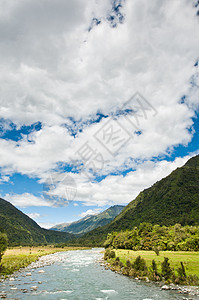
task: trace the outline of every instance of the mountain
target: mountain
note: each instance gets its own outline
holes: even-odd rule
[[[68,233],[63,233],[55,231],[45,229],[41,228],[38,224],[7,201],[0,198],[0,231],[6,232],[8,236],[10,246],[19,245],[38,245],[58,243],[65,242],[73,238],[73,235]]]
[[[103,226],[111,222],[124,208],[125,207],[120,205],[116,205],[109,208],[103,212],[99,214],[95,215],[90,215],[83,218],[75,222],[68,224],[70,223],[65,223],[59,224],[51,228],[51,229],[63,232],[67,232],[75,234],[82,234],[90,231],[98,227]]]
[[[182,225],[199,225],[199,155],[192,157],[183,167],[178,168],[169,175],[156,183],[151,187],[141,192],[136,199],[130,202],[124,209],[112,222],[105,226],[94,230],[86,234],[78,240],[81,243],[93,245],[97,244],[102,245],[106,237],[109,232],[125,230],[126,229],[131,229],[143,222],[148,222],[153,224],[166,225],[172,225],[179,223]]]

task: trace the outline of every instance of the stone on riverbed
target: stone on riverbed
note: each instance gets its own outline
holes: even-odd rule
[[[171,289],[170,286],[166,285],[165,285],[160,288],[163,290],[170,290]]]
[[[31,276],[33,274],[30,273],[26,273],[26,276]]]
[[[39,270],[38,273],[45,273],[45,271],[43,270]]]
[[[32,286],[31,289],[35,291],[39,288],[36,286]]]

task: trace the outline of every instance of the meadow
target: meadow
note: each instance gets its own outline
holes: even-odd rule
[[[147,267],[150,267],[153,259],[154,259],[157,264],[158,270],[159,272],[161,269],[161,264],[164,260],[164,256],[169,258],[170,266],[176,270],[180,265],[180,262],[183,262],[186,272],[187,275],[197,275],[199,278],[199,252],[177,251],[161,251],[160,250],[159,255],[156,255],[154,251],[140,251],[126,250],[120,249],[122,250],[114,250],[117,258],[118,257],[119,257],[121,262],[125,263],[129,258],[130,261],[134,261],[139,254],[141,257],[145,259]]]

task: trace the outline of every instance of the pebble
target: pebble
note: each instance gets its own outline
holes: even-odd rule
[[[35,291],[39,288],[36,286],[32,286],[31,289]]]
[[[170,290],[171,289],[170,286],[166,285],[165,285],[160,288],[163,290]]]
[[[31,276],[33,274],[30,273],[26,273],[26,276]]]

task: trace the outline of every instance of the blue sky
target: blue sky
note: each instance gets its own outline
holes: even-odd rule
[[[42,226],[48,228],[58,223],[74,221],[88,214],[95,214],[115,204],[127,204],[143,190],[169,174],[176,168],[181,166],[191,157],[199,153],[199,102],[198,49],[199,44],[196,34],[199,26],[198,1],[177,0],[173,3],[166,1],[149,3],[145,0],[125,1],[84,1],[76,0],[72,2],[51,0],[45,1],[30,1],[18,3],[9,0],[1,4],[4,15],[0,15],[1,30],[0,57],[1,74],[0,113],[0,195],[38,222]]]

